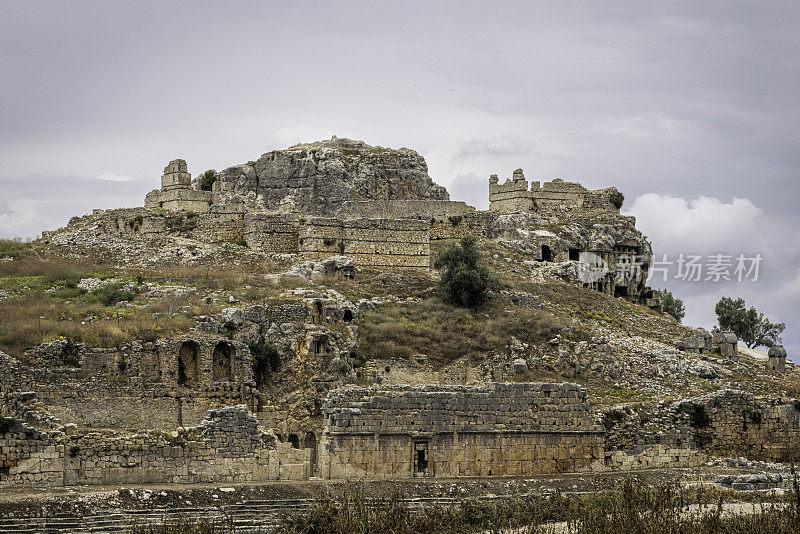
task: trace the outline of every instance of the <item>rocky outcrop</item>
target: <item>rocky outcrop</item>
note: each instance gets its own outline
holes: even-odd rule
[[[291,211],[309,215],[333,215],[347,200],[450,200],[445,188],[434,183],[428,174],[426,162],[417,152],[406,148],[390,149],[369,145],[363,142],[334,137],[330,140],[296,145],[288,149],[268,152],[255,161],[231,167],[219,173],[215,190],[233,197],[245,197],[252,193],[261,198],[267,210]]]

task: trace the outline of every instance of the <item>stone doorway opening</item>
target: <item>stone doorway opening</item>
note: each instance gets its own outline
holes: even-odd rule
[[[317,442],[314,432],[308,432],[305,437],[304,444],[304,448],[310,449],[310,476],[316,476],[317,456]]]
[[[312,309],[311,324],[321,324],[323,317],[323,304],[319,301],[314,301]]]
[[[413,477],[428,477],[432,476],[432,471],[430,463],[429,450],[429,440],[414,440],[413,445]]]
[[[547,262],[552,262],[553,260],[552,252],[551,248],[547,245],[542,245],[541,249],[541,253],[542,261]]]

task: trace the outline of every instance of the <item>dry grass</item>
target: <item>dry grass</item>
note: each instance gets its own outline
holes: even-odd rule
[[[446,304],[437,298],[431,298],[419,303],[396,306],[384,306],[364,315],[361,322],[359,353],[362,358],[396,358],[407,359],[417,353],[426,354],[433,366],[444,365],[465,356],[474,359],[486,357],[489,353],[505,351],[512,336],[526,343],[541,343],[560,333],[576,339],[584,339],[587,334],[572,329],[565,323],[546,312],[513,307],[488,306],[478,310],[471,310]]]
[[[160,337],[172,335],[189,330],[194,325],[190,319],[182,315],[171,318],[154,319],[151,310],[136,307],[114,308],[95,303],[61,301],[42,292],[33,292],[20,297],[0,302],[0,317],[6,317],[0,324],[0,351],[19,357],[27,350],[38,344],[61,338],[83,343],[91,347],[117,347],[138,339],[154,341]]]

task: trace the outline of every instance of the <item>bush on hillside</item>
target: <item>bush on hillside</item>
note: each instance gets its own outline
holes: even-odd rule
[[[443,249],[436,259],[434,266],[443,271],[440,280],[440,287],[447,301],[460,306],[473,308],[483,303],[489,290],[502,288],[502,284],[496,276],[484,266],[479,265],[480,255],[476,247],[476,237],[468,235],[461,239],[459,244],[455,244]]]

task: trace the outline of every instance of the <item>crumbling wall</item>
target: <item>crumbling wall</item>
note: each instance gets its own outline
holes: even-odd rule
[[[322,476],[329,478],[400,478],[416,476],[481,476],[526,475],[584,468],[603,457],[603,433],[593,422],[589,412],[586,391],[574,384],[495,384],[481,387],[445,386],[347,388],[331,392],[323,405],[326,425],[322,455]],[[424,447],[425,473],[419,471],[419,447]]]
[[[209,411],[201,425],[169,433],[155,432],[125,436],[106,436],[98,432],[79,434],[74,429],[69,437],[58,438],[14,422],[9,430],[0,437],[5,456],[0,474],[0,485],[46,485],[160,483],[207,483],[282,480],[301,480],[308,479],[312,452],[308,449],[293,448],[289,443],[277,443],[273,436],[258,429],[257,421],[244,405]]]
[[[589,190],[576,182],[567,182],[561,179],[555,179],[540,186],[540,182],[533,182],[530,188],[521,168],[514,171],[512,179],[500,184],[497,175],[491,175],[489,183],[489,191],[490,211],[496,213],[523,213],[532,211],[551,220],[558,220],[599,215],[605,213],[619,213],[619,208],[615,206],[612,199],[620,193],[613,187],[600,190]]]
[[[723,390],[697,399],[692,399],[683,403],[684,410],[692,415],[696,441],[699,447],[711,455],[726,457],[745,457],[758,460],[780,462],[800,462],[800,405],[796,402],[764,401],[756,400],[752,394],[734,390]]]
[[[207,210],[212,202],[212,192],[192,189],[191,176],[188,172],[187,165],[184,160],[178,159],[170,162],[165,168],[161,180],[161,189],[152,191],[145,196],[145,208],[152,210],[159,209],[176,212],[181,211],[188,211],[201,212]]]

